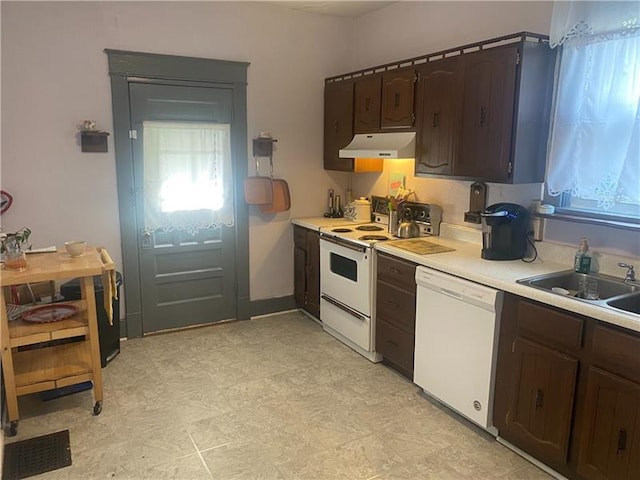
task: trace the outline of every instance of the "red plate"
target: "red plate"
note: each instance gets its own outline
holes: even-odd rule
[[[76,315],[78,312],[78,308],[73,305],[67,304],[52,304],[33,308],[30,311],[26,312],[22,315],[22,319],[28,322],[37,323],[48,323],[60,321]]]

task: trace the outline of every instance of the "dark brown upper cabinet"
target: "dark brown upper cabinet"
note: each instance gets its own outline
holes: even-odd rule
[[[359,173],[364,172],[381,172],[383,167],[383,159],[366,159],[340,158],[339,151],[350,143],[354,134],[353,124],[354,120],[354,82],[350,80],[325,83],[324,102],[324,169]],[[378,123],[379,121],[379,108],[380,100],[378,94]]]
[[[353,167],[353,159],[339,157],[339,150],[349,144],[353,137],[354,85],[352,81],[325,83],[324,100],[324,168],[328,170],[335,170],[350,171]]]
[[[553,79],[554,53],[546,43],[522,41],[516,44],[492,48],[462,55],[460,60],[463,80],[460,137],[459,141],[460,149],[454,160],[454,175],[462,177],[500,183],[529,183],[542,182],[544,178]]]
[[[419,67],[418,72],[418,77],[416,97],[416,158],[415,169],[416,173],[436,174],[453,175],[453,163],[457,147],[455,142],[459,139],[458,130],[458,124],[461,118],[459,113],[461,81],[459,58],[456,57],[434,62]]]
[[[507,181],[511,175],[511,135],[514,111],[516,70],[519,54],[518,47],[492,49],[466,55],[461,58],[463,81],[463,89],[462,93],[463,103],[460,137],[460,150],[454,170],[456,175],[478,179],[498,181]]]
[[[417,117],[417,144],[415,174],[433,174],[448,175],[460,178],[500,183],[532,183],[543,182],[553,82],[554,53],[545,42],[522,40],[511,44],[482,49],[468,53],[461,51],[458,56],[430,62],[418,68],[419,76],[416,113]]]
[[[387,72],[382,75],[382,97],[381,118],[380,125],[381,129],[396,129],[413,128],[415,118],[414,111],[414,94],[416,79],[416,74],[414,68]]]
[[[370,133],[380,131],[381,97],[382,75],[369,75],[355,80],[355,98],[354,129],[355,133]]]
[[[390,129],[412,129],[414,122],[414,99],[415,71],[412,67],[408,69],[399,69],[377,74],[367,75],[355,80],[355,106],[354,127],[355,133],[372,133],[384,131]]]
[[[352,133],[377,133],[394,129],[416,131],[416,152],[415,173],[500,183],[538,183],[544,180],[555,58],[555,51],[550,50],[546,36],[525,32],[513,34],[331,78],[326,80],[326,87],[336,88],[342,83],[352,86]],[[327,124],[335,123],[335,118],[326,118],[330,108],[325,105],[325,168],[356,172],[353,160],[337,160],[338,150],[327,129]],[[343,104],[333,109],[347,109]]]

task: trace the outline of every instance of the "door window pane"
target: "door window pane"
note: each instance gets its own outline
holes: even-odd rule
[[[144,224],[148,231],[181,229],[196,232],[201,229],[233,224],[233,183],[230,144],[230,124],[144,121],[143,126],[144,170]]]

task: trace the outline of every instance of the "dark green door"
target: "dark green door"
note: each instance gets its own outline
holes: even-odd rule
[[[138,245],[143,333],[205,324],[236,317],[236,285],[233,170],[231,158],[231,130],[233,126],[233,93],[230,88],[203,87],[129,82],[129,91],[135,204],[138,233]]]

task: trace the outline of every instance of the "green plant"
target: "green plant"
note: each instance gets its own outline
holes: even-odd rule
[[[26,227],[22,227],[22,228],[12,233],[0,233],[0,253],[4,253],[8,249],[23,250],[27,250],[32,247],[28,244],[28,240],[32,231]]]

